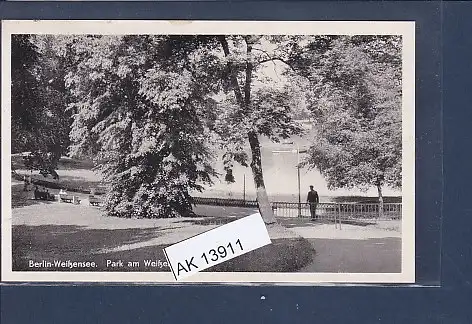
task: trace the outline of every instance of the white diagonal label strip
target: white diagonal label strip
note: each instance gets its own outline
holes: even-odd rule
[[[164,251],[176,280],[180,280],[201,271],[271,243],[271,241],[265,225],[260,214],[257,213],[221,226],[175,244],[164,249]]]

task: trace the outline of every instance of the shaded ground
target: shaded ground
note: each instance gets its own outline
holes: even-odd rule
[[[29,268],[30,261],[36,262],[60,260],[66,261],[95,262],[97,267],[81,269],[87,271],[169,271],[162,249],[169,245],[245,216],[255,213],[257,209],[236,207],[196,206],[195,212],[202,217],[170,219],[128,219],[108,217],[97,207],[88,206],[86,200],[80,205],[29,200],[28,193],[22,192],[22,183],[17,182],[12,185],[13,200],[12,229],[13,270],[27,270],[34,271],[54,270],[67,271],[71,269],[58,268]],[[341,230],[335,228],[334,224],[327,222],[313,222],[305,218],[279,218],[279,227],[269,227],[272,244],[216,266],[208,271],[302,272],[401,272],[401,221],[392,221],[376,224],[343,224]],[[120,260],[124,261],[123,267],[107,267],[107,259],[114,262]],[[144,260],[154,260],[154,265],[145,265]],[[85,199],[87,195],[78,195]],[[128,265],[128,262],[139,262]]]
[[[141,248],[102,253],[100,249],[117,247],[127,244],[144,241],[160,236],[160,229],[153,228],[145,229],[140,228],[119,230],[87,229],[75,226],[22,226],[13,226],[13,271],[20,271],[152,271],[171,271],[167,264],[163,249],[171,244],[146,246]],[[244,272],[294,272],[313,261],[313,251],[310,243],[301,238],[292,238],[290,239],[273,239],[271,244],[228,261],[205,271]],[[54,266],[37,268],[30,267],[30,262],[49,262],[53,264],[55,260],[78,262],[95,262],[96,268],[58,268]],[[111,266],[119,260],[123,261],[123,266],[117,267]],[[146,264],[146,260],[155,262]]]
[[[381,221],[375,224],[370,223],[352,224],[345,223],[340,227],[328,222],[312,221],[305,219],[280,219],[281,224],[306,239],[316,250],[316,255],[311,263],[302,268],[299,272],[356,273],[401,273],[401,221]]]
[[[63,203],[49,203],[37,202],[37,205],[30,205],[20,208],[13,209],[12,243],[13,271],[170,271],[162,250],[167,246],[252,213],[251,209],[233,207],[224,209],[204,206],[196,209],[200,215],[206,213],[207,217],[167,219],[125,219],[104,216],[99,209],[85,205],[74,205]],[[270,226],[268,230],[272,240],[272,244],[241,256],[212,268],[206,271],[244,272],[293,272],[312,262],[314,251],[309,242],[280,226]],[[54,260],[77,262],[95,262],[94,268],[65,268],[54,266]],[[120,259],[124,266],[116,267],[111,266]],[[42,263],[40,267],[31,267],[35,262]],[[154,261],[154,263],[146,265],[145,260]],[[225,213],[229,217],[222,217]]]
[[[106,269],[106,259],[114,260],[121,259],[127,261],[134,261],[145,255],[149,259],[155,256],[164,261],[165,258],[161,250],[155,247],[149,248],[149,252],[143,255],[139,251],[133,250],[104,254],[99,253],[100,249],[117,247],[123,244],[130,244],[150,239],[159,235],[159,228],[138,228],[105,230],[107,229],[88,229],[79,226],[55,225],[31,226],[19,225],[12,228],[13,271],[41,270],[39,271],[53,270],[67,271],[71,269],[57,269],[53,267],[33,268],[28,267],[30,260],[36,262],[60,260],[69,260],[79,262],[96,262],[97,266],[93,271],[114,270],[118,269]],[[91,269],[81,269],[89,272]],[[80,269],[72,269],[76,271]]]
[[[32,191],[23,191],[23,183],[16,181],[14,181],[13,179],[11,188],[12,200],[12,208],[16,208],[33,205],[45,203],[49,203],[51,202],[36,200],[32,199],[33,193]]]
[[[316,246],[316,256],[311,263],[298,272],[323,272],[334,273],[338,272],[349,273],[401,273],[401,239],[397,238],[375,238],[377,239],[359,240],[337,239],[308,239],[312,246]]]
[[[208,270],[209,271],[236,272],[296,272],[301,269],[304,265],[310,264],[314,259],[314,247],[306,240],[302,238],[295,238],[293,239],[272,239],[272,244],[263,247],[243,255],[220,264]]]

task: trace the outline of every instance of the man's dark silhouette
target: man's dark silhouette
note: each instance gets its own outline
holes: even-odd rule
[[[311,184],[310,189],[309,193],[308,191],[307,200],[308,204],[309,202],[310,208],[311,219],[317,219],[316,213],[316,209],[317,205],[319,202],[319,197],[317,191],[315,191],[313,186]]]
[[[34,198],[35,200],[40,199],[40,192],[38,186],[35,186],[34,191]]]

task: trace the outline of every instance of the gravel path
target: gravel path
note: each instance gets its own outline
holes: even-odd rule
[[[292,227],[289,229],[303,237],[309,239],[313,239],[317,238],[322,239],[333,239],[356,240],[364,240],[376,238],[401,238],[401,232],[393,230],[387,230],[373,225],[364,227],[352,225],[342,225],[342,229],[336,229],[334,225],[330,224],[320,224],[318,225],[308,226]]]

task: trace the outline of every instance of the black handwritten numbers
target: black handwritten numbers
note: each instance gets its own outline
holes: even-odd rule
[[[233,246],[230,241],[226,247],[221,245],[216,248],[216,250],[214,249],[209,250],[208,253],[203,253],[200,257],[207,263],[205,264],[210,264],[210,261],[215,262],[219,260],[220,258],[223,259],[227,257],[229,253],[233,254],[233,255],[239,252],[238,249],[243,252],[243,247],[241,243],[240,239],[239,239],[235,242],[234,249]]]
[[[239,239],[236,241],[236,244],[238,244],[242,252],[243,248],[242,245]]]
[[[239,252],[243,252],[243,247],[240,239],[236,239],[234,246],[230,241],[226,247],[223,245],[218,246],[216,249],[211,249],[207,252],[205,252],[200,256],[207,265],[211,266],[220,262],[227,257],[231,257],[230,252],[233,256],[239,253]],[[185,259],[185,263],[181,262],[178,262],[177,267],[177,276],[180,276],[180,273],[183,272],[188,273],[193,271],[191,270],[201,269],[201,264],[199,267],[197,260],[195,260],[195,256],[193,256],[189,259]]]
[[[207,265],[208,264],[209,264],[208,260],[205,253],[203,253],[201,257],[204,258],[204,259]]]
[[[234,255],[234,251],[232,246],[230,242],[227,247],[232,250],[231,251]]]
[[[226,250],[223,246],[219,246],[218,249],[218,254],[221,256],[219,257],[225,258],[227,254]]]
[[[215,250],[213,249],[212,248],[209,252],[212,256],[211,261],[215,261],[215,263],[218,259],[218,256]]]
[[[167,247],[164,250],[172,271],[176,280],[182,279],[201,271],[227,261],[271,243],[265,224],[260,215],[258,213],[234,221],[196,236]],[[244,230],[243,229],[251,228],[250,232]]]

